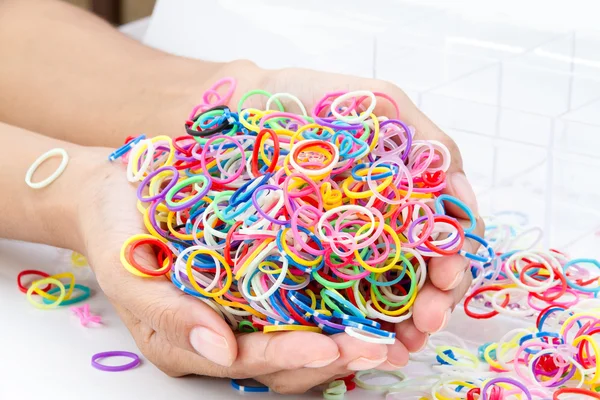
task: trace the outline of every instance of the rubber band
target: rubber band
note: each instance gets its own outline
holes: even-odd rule
[[[65,170],[69,161],[69,157],[65,149],[60,148],[56,148],[50,150],[43,154],[35,160],[26,172],[25,181],[26,184],[33,189],[41,189],[46,187],[55,181]],[[55,171],[49,176],[43,180],[38,182],[32,182],[32,177],[41,164],[50,158],[54,157],[59,155],[61,158],[61,162]]]

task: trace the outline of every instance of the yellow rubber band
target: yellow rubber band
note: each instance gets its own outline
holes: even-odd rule
[[[65,279],[69,279],[69,288],[66,292],[64,296],[64,300],[68,300],[71,296],[74,289],[75,283],[75,275],[69,272],[65,272],[63,273],[56,274],[44,279],[52,278],[56,280]],[[55,301],[61,296],[57,296],[51,295],[45,292],[39,288],[39,284],[35,285],[31,285],[30,289],[42,297],[48,300]],[[35,283],[40,281],[34,281]]]
[[[126,240],[123,244],[121,248],[120,255],[120,260],[125,269],[134,275],[141,277],[148,278],[152,278],[153,276],[148,275],[138,270],[132,265],[128,261],[125,254],[128,247],[134,242],[145,239],[159,239],[153,235],[145,234],[138,234],[132,236]],[[163,272],[170,267],[169,266],[170,263],[168,259],[165,259],[163,265],[157,272]],[[163,238],[163,242],[165,241]]]
[[[57,279],[50,277],[35,281],[34,281],[28,289],[26,294],[28,302],[35,307],[41,309],[48,309],[57,308],[62,302],[65,298],[66,294],[65,285]],[[37,302],[33,299],[32,294],[33,292],[39,290],[38,286],[50,284],[57,286],[60,290],[60,295],[53,301],[55,302],[49,304]],[[71,287],[75,286],[72,283]]]
[[[71,261],[73,266],[76,267],[83,267],[88,265],[87,259],[86,259],[84,255],[81,254],[76,252],[72,252],[71,257]]]
[[[192,252],[188,257],[186,264],[186,270],[189,281],[196,291],[205,296],[212,298],[221,296],[229,290],[233,281],[231,269],[227,262],[220,254],[213,250],[207,249],[199,249]],[[192,264],[195,257],[200,254],[205,254],[214,257],[222,266],[226,272],[226,280],[221,289],[216,291],[208,292],[199,286],[194,277],[192,271]]]
[[[306,331],[310,332],[321,333],[322,331],[320,328],[316,327],[300,325],[268,325],[263,328],[264,333],[278,332],[287,331]]]

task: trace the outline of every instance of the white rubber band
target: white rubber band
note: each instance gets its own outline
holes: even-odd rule
[[[34,189],[40,189],[49,185],[57,179],[65,170],[69,160],[69,157],[65,149],[61,148],[56,148],[48,151],[35,160],[28,170],[25,177],[25,181],[28,186]],[[31,180],[35,172],[43,162],[54,156],[61,156],[62,160],[58,168],[47,178],[34,184]]]

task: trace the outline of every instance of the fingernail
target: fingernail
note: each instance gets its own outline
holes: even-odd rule
[[[448,309],[444,315],[444,317],[441,326],[435,331],[431,333],[436,333],[441,331],[445,329],[450,319],[452,312],[452,308]]]
[[[462,281],[464,278],[466,271],[463,270],[463,271],[458,274],[455,278],[453,282],[445,289],[443,290],[450,290],[454,289],[459,286],[459,285]]]
[[[352,361],[347,365],[347,369],[355,371],[367,370],[372,369],[378,366],[386,361],[386,358],[379,359],[375,360],[368,359],[363,357],[361,357]]]
[[[304,366],[304,367],[309,368],[321,368],[329,365],[336,361],[340,356],[339,352],[336,356],[328,359],[319,360],[313,361],[305,365]]]
[[[450,180],[453,188],[457,197],[461,200],[470,208],[473,213],[478,214],[478,206],[475,194],[471,185],[467,179],[464,173],[460,172],[455,172],[450,175]]]
[[[190,333],[190,343],[197,353],[212,362],[227,367],[232,365],[233,361],[228,344],[225,338],[212,330],[207,328],[198,326],[192,329]]]

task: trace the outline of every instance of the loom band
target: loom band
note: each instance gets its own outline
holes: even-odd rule
[[[183,292],[187,294],[195,297],[200,298],[205,297],[198,292],[186,286],[182,281],[178,279],[175,273],[171,273],[170,276],[171,281],[173,284],[175,286]]]
[[[293,172],[290,168],[291,163],[290,160],[291,153],[284,158],[283,165],[283,169],[288,176],[289,176],[295,173],[299,173],[303,174],[307,170],[303,168],[300,170],[293,169],[295,170]],[[331,168],[324,171],[319,175],[314,174],[312,175],[307,175],[310,180],[316,181],[320,181],[328,178],[331,174],[333,167],[333,166],[329,167]]]
[[[273,130],[269,129],[262,129],[257,136],[256,139],[252,154],[252,171],[255,176],[259,176],[258,163],[258,159],[259,151],[261,154],[261,158],[264,164],[268,167],[266,172],[273,173],[279,159],[280,151],[280,145],[278,136]],[[272,160],[269,160],[264,152],[263,139],[265,135],[269,135],[273,143],[273,153]]]
[[[416,249],[421,247],[427,240],[432,234],[435,227],[435,215],[431,211],[426,208],[421,208],[425,211],[425,215],[414,220],[410,222],[406,231],[407,242],[404,243],[404,246],[412,249]],[[415,238],[414,232],[420,224],[424,225],[420,232],[419,236]]]
[[[252,323],[246,320],[243,320],[238,323],[238,332],[243,333],[251,333],[256,332],[259,330],[253,326]]]
[[[325,326],[331,329],[335,329],[337,333],[344,333],[346,326],[336,322],[340,321],[330,316],[327,316],[316,311],[312,317],[315,322],[320,326]]]
[[[465,230],[465,238],[470,239],[478,243],[484,247],[488,251],[489,257],[484,257],[480,256],[474,253],[471,253],[462,249],[459,252],[460,255],[469,259],[482,263],[487,263],[494,259],[495,255],[493,248],[482,238],[474,234],[468,233]]]
[[[594,353],[594,361],[597,363],[600,359],[600,349],[595,340],[592,336],[586,335],[576,337],[573,341],[571,345],[575,347],[579,345],[579,355],[582,362],[584,360],[580,357],[583,355],[583,349],[582,345],[584,340],[591,345]],[[600,382],[600,369],[594,364],[593,377],[584,382],[585,384],[590,385]],[[590,358],[589,351],[588,352],[588,358]]]
[[[237,308],[243,310],[260,319],[266,319],[266,316],[260,313],[252,308],[246,304],[239,303],[237,302],[233,302],[229,301],[217,296],[211,299],[222,306],[227,307]]]
[[[277,319],[284,322],[286,324],[299,324],[290,314],[289,310],[287,310],[281,299],[277,291],[274,296],[269,299],[269,303],[272,308],[273,312],[277,314]]]
[[[232,182],[239,178],[244,171],[245,165],[246,160],[245,151],[242,145],[235,138],[227,136],[221,135],[216,135],[218,136],[213,136],[204,144],[201,155],[200,160],[201,166],[204,171],[208,171],[206,159],[207,157],[207,152],[211,144],[216,140],[220,139],[222,140],[221,144],[227,140],[231,141],[236,147],[239,151],[239,153],[235,153],[241,157],[241,162],[240,166],[237,171],[229,176],[228,178],[224,179],[217,178],[211,175],[210,177],[213,182],[221,184],[227,184]],[[217,166],[220,166],[215,156],[215,162]],[[217,151],[217,157],[220,150],[220,147]],[[224,171],[220,171],[222,176]]]
[[[457,198],[446,194],[442,194],[436,198],[435,203],[435,212],[438,214],[446,215],[445,208],[443,204],[444,201],[449,202],[453,204],[459,208],[466,214],[469,219],[471,223],[469,227],[464,229],[465,233],[472,233],[476,227],[477,223],[476,219],[473,213],[467,205],[463,202]]]
[[[345,195],[351,199],[366,199],[375,196],[375,192],[380,193],[389,186],[393,182],[393,177],[388,177],[383,180],[384,181],[374,188],[358,192],[353,190],[358,190],[363,187],[363,183],[355,181],[351,175],[342,182],[341,188]],[[349,187],[350,183],[354,183],[352,188]]]
[[[238,221],[233,224],[233,226],[229,230],[226,237],[226,243],[224,249],[224,257],[227,263],[235,266],[237,260],[234,261],[231,257],[231,244],[233,235],[238,228],[243,225],[243,221]]]
[[[581,343],[579,347],[579,350],[578,359],[582,361],[581,363],[583,368],[588,368],[586,369],[592,368],[597,366],[595,365],[588,365],[587,361],[584,356],[583,351],[583,343]],[[591,337],[596,334],[600,333],[600,328],[596,328],[589,331],[587,331],[582,334],[581,330],[576,337],[579,337],[583,335],[583,334]],[[597,364],[600,360],[598,357],[595,357],[594,362]],[[590,345],[586,346],[586,353],[590,354],[589,353],[589,346]]]
[[[276,292],[277,299],[281,302],[290,314],[291,318],[297,323],[303,326],[309,327],[310,326],[314,327],[316,324],[312,322],[310,318],[305,317],[302,310],[297,309],[295,304],[289,301],[288,300],[285,289],[280,291],[281,292]]]
[[[314,308],[316,304],[310,306],[305,303],[311,300],[305,296],[304,296],[299,293],[295,294],[288,291],[287,294],[288,299],[304,312],[305,312],[304,317],[310,317],[314,316],[316,312]]]
[[[552,266],[552,265],[542,258],[532,253],[526,252],[519,252],[521,253],[516,253],[506,261],[506,272],[512,272],[507,275],[515,284],[519,285],[520,281],[516,276],[520,276],[529,283],[528,290],[541,292],[552,287],[556,273],[560,272]],[[525,261],[525,256],[528,256],[535,261],[527,260],[527,265],[535,262],[537,268],[544,267],[548,272],[548,278],[544,284],[545,285],[539,285],[540,281],[534,279],[526,274],[522,274],[517,263],[520,261]],[[514,273],[512,267],[514,265]],[[537,284],[537,287],[532,285]]]
[[[501,383],[507,383],[520,389],[527,399],[528,400],[533,400],[531,393],[527,387],[523,384],[511,378],[505,377],[501,377],[497,378],[494,378],[486,381],[481,390],[481,400],[494,400],[488,394],[488,390],[494,385]]]
[[[150,166],[152,160],[150,154],[154,154],[154,145],[150,139],[146,139],[138,142],[131,150],[129,154],[129,158],[127,164],[126,175],[129,182],[133,182],[140,181],[144,174]],[[142,153],[147,154],[144,158],[141,165],[136,168],[136,172],[134,172],[134,166],[137,166]]]
[[[319,256],[325,254],[325,249],[320,241],[315,234],[305,227],[298,225],[298,220],[302,211],[309,211],[316,217],[310,222],[314,225],[319,217],[320,211],[313,207],[308,205],[304,206],[300,207],[292,214],[290,221],[290,229],[296,244],[298,244],[306,252],[314,256]],[[304,240],[300,235],[301,231],[305,233],[307,238],[311,238],[317,246],[317,248],[308,245],[308,242]]]
[[[252,251],[248,253],[248,254],[244,259],[240,260],[239,265],[236,264],[233,273],[235,273],[235,279],[238,280],[242,277],[245,272],[252,264],[261,262],[271,251],[271,250],[277,246],[273,238],[266,238],[259,243],[254,246]]]
[[[356,214],[361,214],[368,215],[369,217],[370,224],[363,225],[362,229],[367,225],[367,231],[361,234],[356,233],[356,235],[351,239],[355,242],[369,239],[374,234],[376,227],[377,229],[376,223],[383,223],[383,217],[378,221],[374,220],[376,215],[372,212],[378,210],[370,210],[364,207],[356,205],[344,205],[326,212],[321,216],[317,224],[316,231],[321,240],[327,243],[331,243],[334,242],[335,237],[339,236],[343,233],[337,232],[338,235],[334,234],[335,232],[331,232],[331,238],[323,235],[323,224],[331,217],[336,214],[347,211],[352,211]],[[330,229],[333,231],[333,228]]]
[[[379,303],[377,295],[376,286],[370,286],[370,293],[371,295],[370,300],[373,305],[377,310],[385,315],[393,317],[401,316],[401,315],[410,310],[416,299],[417,295],[419,291],[414,286],[414,280],[411,281],[411,287],[409,291],[410,298],[408,300],[402,307],[396,310],[385,310]]]
[[[487,291],[499,291],[505,289],[500,286],[483,286],[478,289],[474,291],[465,298],[463,305],[464,310],[466,315],[472,318],[477,319],[488,319],[494,317],[500,313],[497,311],[491,311],[487,313],[476,314],[469,310],[468,306],[471,301],[478,295],[483,293]],[[502,307],[506,307],[510,301],[510,296],[507,294],[503,303],[502,302]]]
[[[191,147],[193,147],[196,143],[196,142],[193,138],[188,135],[183,135],[172,139],[172,143],[175,150],[176,151],[188,157],[192,156],[191,155]],[[185,146],[179,144],[183,141],[189,141],[189,143]]]
[[[371,167],[364,163],[362,163],[354,166],[351,171],[352,178],[356,181],[367,182],[367,171]],[[371,176],[371,179],[378,180],[394,176],[396,172],[392,167],[387,165],[382,165],[384,166],[379,166],[373,169],[373,172],[377,172],[378,175]],[[364,172],[360,175],[359,172]]]
[[[167,218],[167,227],[170,234],[179,239],[185,241],[190,241],[194,240],[195,236],[192,234],[183,234],[177,231],[173,226],[173,220],[176,214],[174,211],[170,211]],[[186,228],[187,224],[184,224],[183,227]]]
[[[359,123],[365,121],[372,113],[377,103],[375,95],[371,92],[367,91],[353,91],[341,95],[332,101],[330,108],[330,112],[337,120],[349,123]],[[370,98],[371,102],[367,108],[357,116],[353,116],[343,115],[338,112],[338,109],[342,102],[346,101],[351,98],[358,98],[358,101],[353,101],[354,109],[350,109],[347,113],[357,110],[358,107],[366,97]]]
[[[57,306],[66,306],[78,303],[79,302],[87,300],[90,296],[91,292],[90,288],[84,285],[79,284],[75,284],[74,289],[78,290],[82,293],[77,296],[69,298],[67,299],[65,294],[65,298],[59,302],[58,302]],[[63,289],[56,287],[48,291],[47,294],[53,295],[59,292],[63,293]],[[43,303],[48,304],[56,304],[58,299],[57,297],[55,300],[42,299]],[[71,289],[71,283],[64,286],[64,290]]]
[[[47,300],[54,301],[57,307],[63,300],[70,299],[75,286],[75,277],[73,273],[67,272],[51,275],[40,280],[33,281],[28,289],[27,289],[26,293],[30,298],[34,293]],[[69,279],[69,283],[65,284],[60,283],[66,291],[65,291],[63,296],[63,291],[61,291],[61,295],[57,296],[50,294],[50,291],[47,292],[38,287],[40,285],[44,283],[37,283],[41,281],[48,281],[51,279],[54,281],[58,281],[61,279]],[[62,298],[60,302],[56,302],[62,294]],[[66,287],[68,285],[69,287],[67,290]]]
[[[355,317],[364,318],[366,315],[359,309],[347,300],[340,294],[336,290],[332,288],[333,289],[323,289],[320,293],[322,298],[325,302],[333,311],[337,311],[343,314],[347,314]],[[348,312],[343,312],[342,309],[343,309]]]
[[[562,270],[568,285],[572,288],[584,292],[589,293],[593,293],[597,298],[597,294],[600,292],[600,281],[598,287],[592,288],[588,288],[577,284],[571,280],[566,277],[567,271],[570,267],[579,263],[592,264],[600,270],[600,261],[593,259],[587,259],[581,258],[579,259],[574,259],[569,261],[562,266]]]
[[[247,182],[239,188],[233,193],[229,199],[229,203],[231,206],[235,206],[239,204],[244,203],[250,200],[253,192],[256,188],[261,186],[267,183],[272,176],[273,175],[268,173],[263,176],[255,178]]]
[[[324,142],[328,140],[336,133],[332,128],[315,123],[311,123],[307,124],[306,121],[299,121],[303,123],[303,126],[299,127],[294,133],[290,139],[290,145],[294,146],[296,140],[305,140],[308,138],[303,138],[302,136],[305,132],[310,130],[312,132],[307,132],[318,136],[314,139],[308,139],[315,142]],[[325,136],[316,134],[312,130],[325,132],[330,136]]]
[[[272,192],[279,190],[283,190],[282,188],[274,185],[262,185],[255,190],[252,194],[252,203],[257,212],[265,219],[274,224],[283,226],[284,225],[289,225],[290,220],[284,220],[275,218],[269,214],[271,210],[267,212],[263,211],[258,201],[257,197],[260,192],[268,190]],[[282,193],[279,197],[277,204],[273,203],[272,211],[273,209],[277,212],[274,214],[279,214],[279,211],[283,209],[284,205],[284,197]]]
[[[575,305],[579,302],[580,298],[580,293],[572,289],[568,288],[565,293],[566,294],[573,295],[573,301],[556,302],[558,301],[547,301],[543,300],[545,305],[560,306],[571,307]],[[539,307],[533,301],[534,296],[528,295],[527,304],[533,309],[540,312],[543,308],[543,306]],[[547,292],[553,291],[557,287],[553,287],[549,289],[548,288]],[[565,295],[561,296],[565,298]]]
[[[345,326],[354,326],[352,325],[345,325],[345,321],[350,321],[356,324],[359,324],[364,326],[368,326],[372,328],[379,329],[382,327],[378,322],[368,319],[360,317],[350,315],[334,311],[333,313],[333,317],[340,319]]]
[[[386,126],[390,124],[396,124],[400,126],[404,130],[405,136],[405,149],[400,158],[404,164],[408,159],[409,154],[409,150],[412,145],[412,134],[410,128],[403,122],[397,119],[389,119],[380,123],[380,129],[382,129]],[[401,137],[399,131],[396,131],[396,136]]]
[[[27,293],[28,288],[25,287],[22,283],[22,279],[24,276],[31,275],[36,275],[41,277],[42,278],[46,278],[50,277],[50,275],[42,271],[34,270],[24,270],[19,273],[17,277],[17,283],[19,290],[23,293]],[[49,284],[44,288],[39,290],[44,291],[42,292],[47,292],[52,286],[53,285]],[[33,294],[38,295],[35,292],[31,294]]]
[[[383,240],[383,243],[376,244],[372,243],[366,247],[363,247],[360,252],[362,260],[369,259],[366,263],[372,266],[385,262],[389,257],[391,251],[390,242],[386,235],[382,235],[376,240],[380,241]],[[377,250],[382,246],[383,250],[380,254]],[[369,257],[374,257],[376,253],[380,256],[368,259]]]
[[[464,244],[465,238],[465,233],[461,225],[456,219],[446,216],[434,215],[434,223],[439,222],[448,224],[456,229],[456,236],[454,236],[454,240],[450,242],[448,246],[449,250],[442,248],[442,243],[447,243],[443,241],[432,241],[428,239],[424,242],[425,247],[432,252],[441,256],[448,256],[459,253]]]
[[[600,399],[600,394],[598,394],[599,390],[598,391],[599,385],[592,389],[596,391],[588,390],[580,388],[574,388],[564,387],[559,389],[553,393],[553,400],[561,400],[560,396],[563,394],[574,394],[587,396],[589,398]]]
[[[238,113],[238,118],[239,122],[242,126],[246,130],[248,134],[254,133],[258,133],[260,129],[258,124],[258,120],[264,116],[265,112],[261,111],[261,110],[249,108],[243,110]]]
[[[388,225],[384,224],[384,230],[392,239],[395,246],[395,252],[393,256],[387,264],[381,267],[376,267],[372,266],[365,262],[361,255],[357,249],[354,250],[354,255],[360,266],[367,270],[371,272],[380,273],[386,272],[393,268],[397,263],[400,259],[401,243],[399,238],[395,231]],[[370,223],[369,222],[358,229],[355,235],[359,236],[363,230],[367,230]],[[379,222],[375,222],[375,225],[379,224]]]
[[[191,252],[186,263],[186,268],[187,276],[193,288],[199,293],[206,297],[213,298],[218,298],[228,291],[231,286],[233,280],[231,270],[228,264],[220,254],[210,249],[199,248]],[[199,254],[207,254],[212,256],[225,270],[227,279],[225,284],[218,290],[210,292],[199,286],[192,272],[192,260]],[[219,281],[219,268],[217,268],[214,282]]]
[[[377,299],[389,307],[397,307],[404,306],[413,296],[415,291],[418,291],[416,280],[412,278],[415,275],[414,270],[408,271],[408,276],[410,279],[410,284],[408,292],[401,286],[397,284],[393,286],[404,291],[405,295],[401,296],[397,296],[392,299],[388,299],[383,296],[379,289],[376,285],[372,286],[371,294],[374,294]],[[383,287],[381,291],[387,292],[391,292],[390,287]]]
[[[134,268],[142,274],[137,276],[152,277],[160,276],[169,272],[173,265],[173,255],[172,253],[165,243],[153,237],[146,237],[144,238],[140,238],[129,243],[128,250],[126,256],[126,261]],[[146,268],[138,263],[133,256],[137,247],[142,246],[143,245],[147,245],[159,247],[160,251],[157,255],[158,258],[162,254],[168,257],[163,258],[163,262],[158,264],[163,266],[156,270]]]
[[[191,177],[180,181],[168,191],[165,197],[165,202],[169,211],[180,211],[192,206],[206,195],[211,188],[212,182],[211,178],[204,175],[197,176]],[[202,190],[197,192],[192,198],[186,201],[176,202],[173,201],[175,195],[185,188],[196,183],[202,183]]]
[[[403,163],[396,160],[388,160],[380,159],[372,164],[367,171],[367,184],[370,190],[372,190],[375,197],[390,204],[397,205],[401,204],[413,195],[413,185],[412,178],[409,171]],[[373,182],[372,172],[383,162],[389,162],[397,165],[398,169],[398,173],[397,178],[393,180],[389,186],[399,189],[399,194],[405,196],[397,200],[382,196],[382,191],[377,191]],[[405,177],[408,183],[406,190],[398,186]],[[417,196],[415,193],[416,198],[421,195]]]
[[[561,286],[560,285],[560,290],[557,294],[550,296],[545,293],[542,294],[534,292],[530,292],[530,295],[538,299],[545,301],[554,301],[562,297],[567,291],[567,284],[566,279],[561,273],[556,274],[559,278]],[[530,264],[524,268],[521,272],[524,274],[530,269],[536,268],[535,264]],[[521,282],[525,285],[524,278],[520,277]],[[557,287],[554,286],[547,290]]]
[[[379,287],[384,286],[388,287],[395,285],[401,281],[406,275],[407,271],[407,267],[402,269],[400,274],[394,279],[390,281],[379,281],[379,278],[383,277],[383,274],[370,273],[366,278],[371,284]],[[410,263],[405,257],[401,255],[401,259],[402,263],[406,265]]]
[[[277,240],[277,245],[280,251],[284,253],[293,260],[296,265],[298,264],[304,267],[322,267],[324,263],[323,255],[314,256],[317,258],[311,260],[306,260],[299,257],[299,255],[292,250],[287,243],[287,233],[291,231],[291,228],[285,228],[278,232],[276,242]],[[313,241],[317,245],[319,250],[323,252],[325,251],[324,247],[315,235],[307,229],[303,227],[299,227],[299,230],[312,237]],[[281,239],[286,236],[286,241]]]
[[[63,301],[66,297],[66,289],[64,284],[58,279],[51,277],[48,277],[38,280],[32,282],[26,293],[26,297],[30,304],[37,308],[44,309],[49,309],[58,307]],[[53,300],[53,302],[49,304],[42,302],[36,302],[32,296],[34,291],[39,294],[40,292],[45,293],[38,286],[40,285],[45,285],[49,286],[53,285],[59,289],[60,293],[58,296],[53,296],[48,300]],[[74,285],[70,285],[70,290],[72,290]],[[71,283],[75,282],[73,280]]]
[[[248,301],[259,301],[267,299],[276,291],[280,289],[281,285],[284,280],[287,273],[288,263],[284,261],[282,268],[282,272],[273,283],[270,288],[268,286],[266,282],[266,275],[257,275],[261,272],[257,268],[253,271],[249,271],[244,277],[242,281],[241,286],[244,298]],[[254,284],[252,285],[254,293],[258,294],[254,297],[250,291],[250,285],[254,279],[255,275],[257,277],[261,276],[264,292],[257,290],[259,286]]]
[[[537,317],[536,326],[539,331],[543,331],[545,321],[551,314],[557,311],[565,311],[566,307],[552,306],[548,306],[548,307],[541,311]]]
[[[542,339],[555,338],[560,340],[560,344],[564,344],[564,340],[558,333],[554,332],[543,331],[541,332],[534,333],[521,337],[519,341],[519,346],[522,346],[525,342],[530,341],[535,341],[535,339]],[[524,351],[528,354],[535,354],[538,352],[525,348]]]

